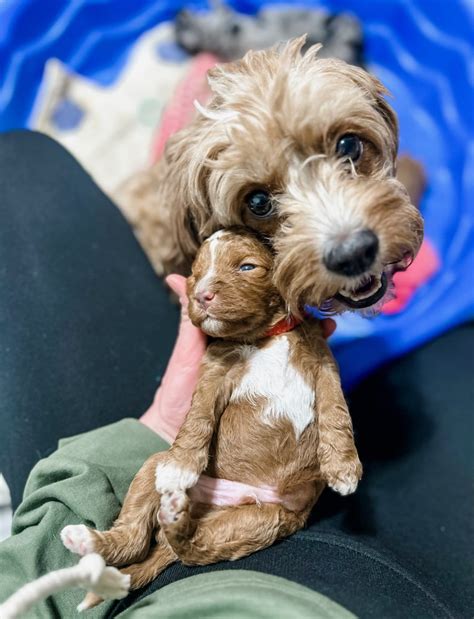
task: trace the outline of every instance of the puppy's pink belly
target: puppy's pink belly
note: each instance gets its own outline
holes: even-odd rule
[[[308,505],[314,501],[315,492],[315,484],[311,482],[301,484],[293,490],[280,494],[275,486],[261,485],[251,485],[229,480],[213,478],[202,474],[197,484],[188,491],[190,499],[197,503],[209,504],[220,507],[226,507],[247,504],[258,504],[262,503],[281,504],[290,511],[299,512],[304,510]]]

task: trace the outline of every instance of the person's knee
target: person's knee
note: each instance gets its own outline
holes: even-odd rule
[[[15,182],[19,185],[29,186],[29,182],[45,178],[53,179],[61,177],[69,168],[85,174],[81,167],[67,150],[53,139],[43,133],[27,130],[18,130],[0,134],[0,183],[7,189]]]
[[[50,137],[43,133],[37,131],[23,130],[16,130],[0,133],[0,158],[6,158],[15,157],[17,165],[24,159],[32,155],[36,155],[40,152],[48,155],[52,153],[55,155],[60,152],[67,154],[67,152],[60,144]]]
[[[24,224],[30,236],[36,223],[44,225],[45,219],[55,219],[64,215],[65,210],[73,211],[75,207],[96,197],[97,189],[91,178],[69,152],[60,144],[46,135],[35,131],[20,130],[0,134],[0,192],[2,196],[0,203],[0,210],[6,228],[10,220],[12,230],[17,230],[19,225]]]

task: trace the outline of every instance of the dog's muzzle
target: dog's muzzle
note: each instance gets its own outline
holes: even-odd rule
[[[350,278],[357,278],[353,286],[349,285],[347,288],[341,289],[335,298],[352,309],[361,309],[369,307],[377,303],[386,294],[388,282],[385,273],[381,273],[379,277],[369,271],[375,262],[379,249],[379,240],[376,234],[370,229],[363,229],[352,233],[330,248],[324,257],[324,264],[328,270],[338,275]]]
[[[385,297],[391,283],[393,275],[398,271],[406,269],[413,257],[411,253],[406,253],[399,261],[384,265],[382,270],[376,272],[375,267],[379,252],[379,240],[376,234],[370,229],[363,229],[350,234],[331,247],[324,256],[324,264],[329,271],[348,279],[346,283],[333,298],[352,310],[365,309],[374,306]]]

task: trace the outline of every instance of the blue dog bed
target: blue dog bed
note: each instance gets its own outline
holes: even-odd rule
[[[427,0],[329,0],[304,2],[301,6],[323,7],[331,11],[350,11],[360,19],[364,28],[368,66],[394,93],[393,104],[400,118],[401,149],[422,161],[428,173],[429,188],[422,205],[427,235],[439,253],[442,263],[440,272],[418,290],[403,313],[368,320],[349,313],[338,319],[338,329],[331,341],[340,364],[345,386],[351,386],[380,364],[409,350],[474,315],[474,235],[473,231],[474,177],[474,98],[473,94],[474,50],[470,44],[474,27],[474,8],[461,0],[446,2]],[[124,65],[128,52],[141,34],[164,20],[172,19],[180,8],[206,8],[205,3],[140,0],[89,1],[85,0],[5,0],[0,5],[0,130],[27,127],[46,59],[57,57],[71,69],[104,85],[113,83]],[[266,3],[259,0],[230,2],[235,9],[250,13],[256,12]]]

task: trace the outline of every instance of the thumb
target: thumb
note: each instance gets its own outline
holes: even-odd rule
[[[206,338],[203,332],[192,324],[187,311],[189,300],[186,293],[186,278],[181,275],[173,274],[168,276],[165,280],[167,284],[179,298],[181,306],[181,321],[178,336],[170,362],[171,369],[174,370],[180,363],[195,364],[199,364],[201,358],[204,353],[206,342]]]
[[[166,282],[179,298],[181,305],[181,319],[177,339],[160,386],[155,396],[153,404],[141,418],[143,423],[170,441],[174,439],[189,410],[193,392],[197,383],[200,365],[206,348],[206,336],[201,330],[193,325],[187,312],[188,300],[186,293],[186,278],[180,275],[174,274],[166,277]]]
[[[184,276],[177,274],[172,274],[167,276],[165,280],[167,285],[173,290],[178,297],[181,305],[183,307],[188,305],[188,299],[186,293],[186,279]]]

